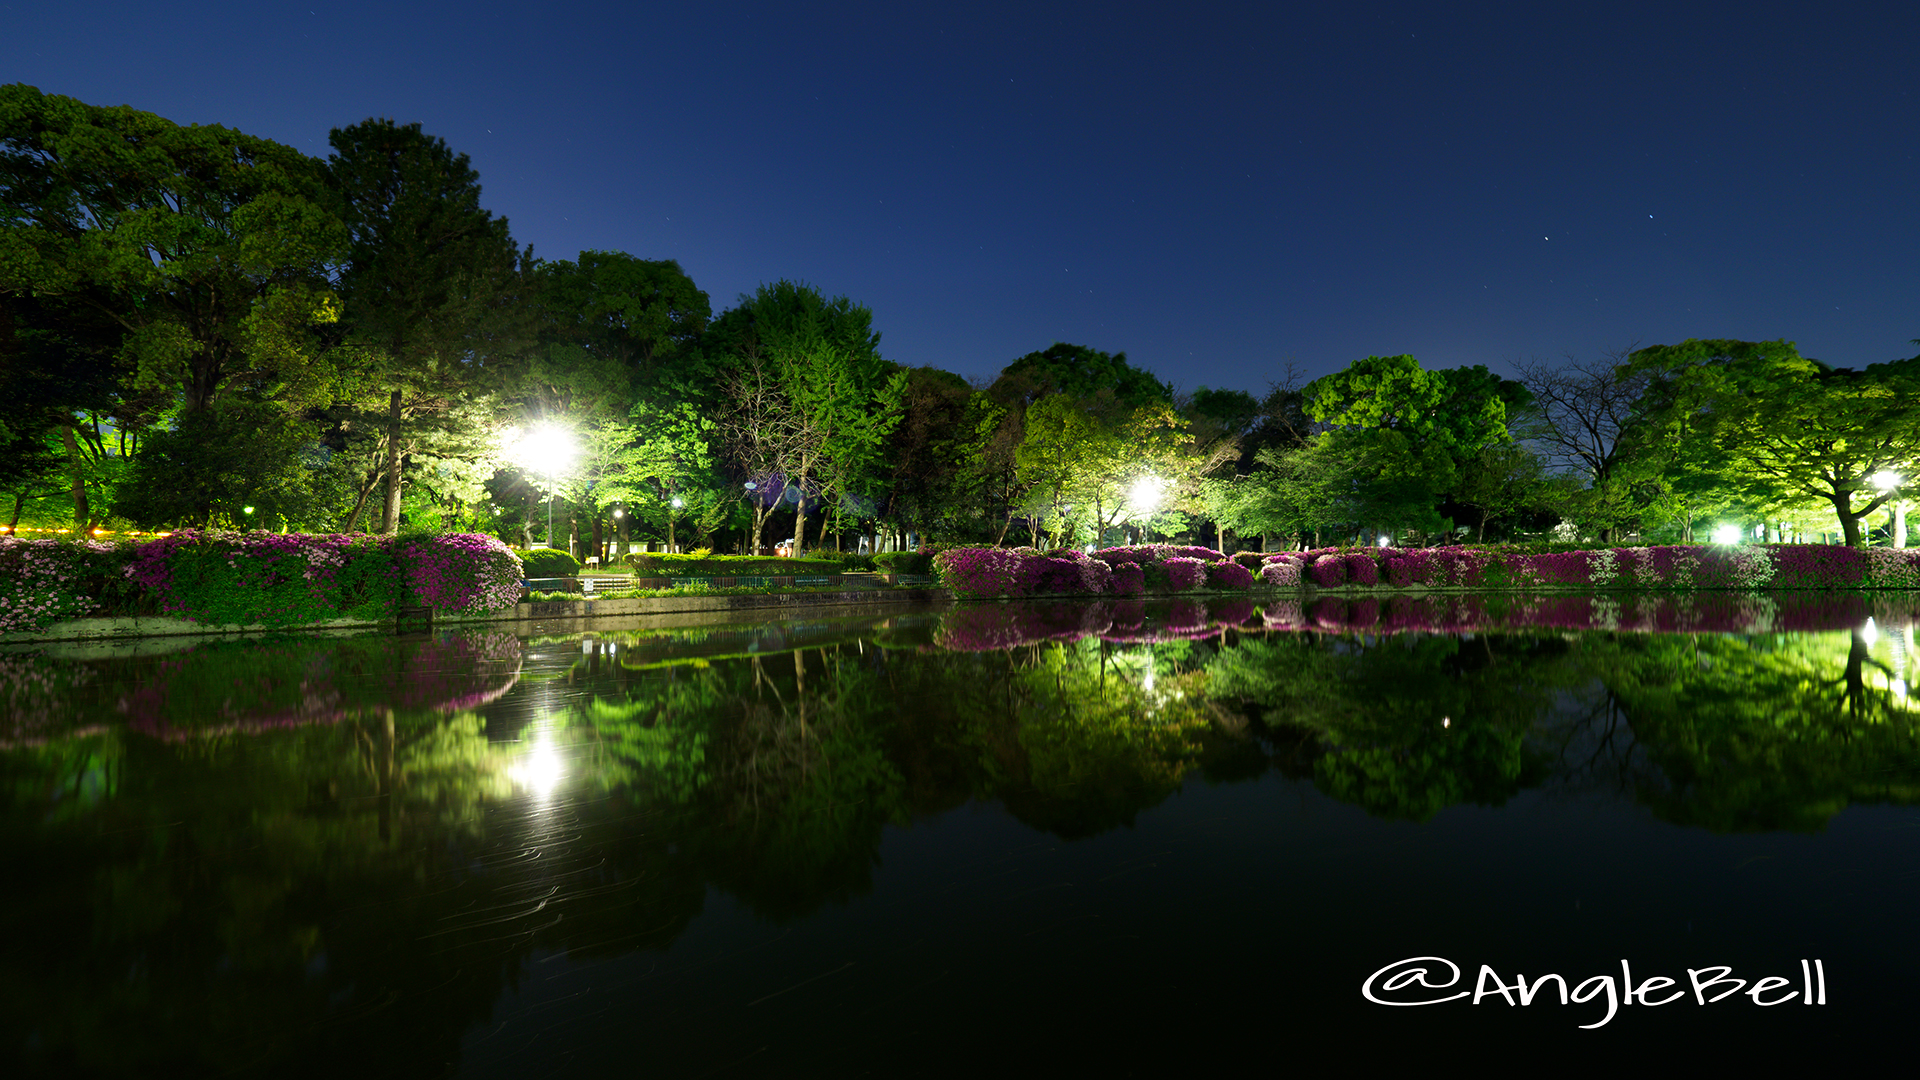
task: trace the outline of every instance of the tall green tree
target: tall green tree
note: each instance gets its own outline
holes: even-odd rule
[[[804,543],[808,506],[817,498],[831,499],[874,482],[888,436],[899,422],[908,380],[906,371],[880,358],[871,310],[844,297],[828,299],[808,285],[782,281],[764,286],[717,319],[710,333],[710,356],[727,402],[722,428],[735,465],[758,490],[781,491],[792,501],[796,515],[795,536]],[[750,544],[755,551],[772,503],[757,500]]]
[[[1329,429],[1320,439],[1363,468],[1349,473],[1357,510],[1363,521],[1387,527],[1430,529],[1441,525],[1434,503],[1456,483],[1460,466],[1487,445],[1509,439],[1505,424],[1508,401],[1525,393],[1479,366],[1426,372],[1412,356],[1368,357],[1308,385],[1306,412]]]
[[[1831,507],[1846,543],[1857,547],[1865,541],[1860,521],[1900,495],[1902,487],[1883,488],[1875,479],[1884,472],[1911,478],[1920,464],[1920,365],[1911,360],[1872,366],[1862,371],[1835,368],[1800,356],[1791,341],[1690,340],[1675,346],[1656,346],[1635,352],[1631,366],[1655,379],[1648,394],[1647,425],[1666,443],[1670,472],[1691,460],[1717,463],[1715,477],[1732,496],[1759,505],[1818,499]]]
[[[18,84],[0,87],[0,295],[54,299],[112,323],[114,378],[176,410],[177,423],[152,432],[150,443],[180,442],[164,474],[137,463],[127,490],[139,494],[138,520],[207,522],[219,503],[252,496],[177,470],[196,468],[191,441],[209,431],[240,431],[264,423],[291,436],[269,442],[290,454],[265,471],[297,477],[309,412],[331,399],[339,372],[315,334],[339,314],[328,276],[347,241],[319,163],[291,148],[217,126],[182,126],[128,107],[97,107]],[[116,419],[128,424],[156,419],[150,409]],[[190,500],[164,497],[175,488],[203,492]],[[98,349],[86,363],[101,364],[109,354]]]
[[[377,488],[384,491],[379,531],[391,534],[399,525],[404,465],[409,453],[456,412],[478,415],[511,384],[532,341],[531,251],[522,252],[510,237],[507,221],[481,207],[479,179],[466,154],[454,154],[441,139],[424,134],[419,124],[399,125],[389,119],[371,119],[329,133],[328,174],[352,240],[339,283],[345,302],[342,346],[367,364],[358,413],[346,425],[368,449],[369,465],[362,475],[360,501]]]

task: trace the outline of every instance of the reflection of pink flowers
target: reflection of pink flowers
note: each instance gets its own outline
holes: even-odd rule
[[[1256,607],[1251,599],[1234,597],[1210,600],[1208,604],[1208,615],[1211,622],[1224,625],[1239,626],[1249,621],[1256,614]]]

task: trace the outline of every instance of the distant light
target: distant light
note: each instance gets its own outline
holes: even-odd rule
[[[616,520],[624,517],[624,510],[620,508],[616,508],[613,512],[613,516]]]
[[[1377,546],[1384,548],[1389,546],[1390,538],[1384,535],[1377,538]]]
[[[243,513],[249,515],[253,514],[256,511],[254,506],[249,505],[243,507]]]
[[[745,490],[750,491],[756,491],[758,487],[757,482],[749,481],[744,483]]]
[[[676,496],[671,499],[670,504],[674,509],[678,509],[684,506],[683,500],[680,497]]]
[[[1744,537],[1744,529],[1737,525],[1721,525],[1715,529],[1712,535],[1715,543],[1729,546],[1739,544]]]
[[[1450,717],[1443,716],[1442,721],[1442,728],[1450,728]]]
[[[1876,643],[1879,635],[1874,619],[1869,616],[1861,630],[1861,638],[1866,645],[1871,646]]]
[[[1882,491],[1889,491],[1900,486],[1904,479],[1899,473],[1883,470],[1872,475],[1871,480],[1875,487]]]

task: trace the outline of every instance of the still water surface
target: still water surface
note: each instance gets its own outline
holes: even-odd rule
[[[810,621],[525,638],[499,632],[171,643],[147,654],[72,646],[0,653],[1,1028],[6,1052],[34,1071],[123,1075],[950,1075],[1048,1068],[1078,1074],[1454,1062],[1534,1075],[1607,1058],[1652,1065],[1697,1052],[1724,1067],[1806,1056],[1838,1066],[1897,1047],[1914,1011],[1920,896],[1920,734],[1909,698],[1916,609],[1882,599],[1554,600],[1516,608],[1456,598],[1422,603],[999,605]]]

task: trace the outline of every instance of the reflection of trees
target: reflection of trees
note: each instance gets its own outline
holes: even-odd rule
[[[1217,698],[1251,703],[1280,742],[1298,742],[1286,732],[1311,733],[1313,745],[1307,756],[1317,784],[1332,795],[1386,816],[1424,819],[1455,803],[1498,804],[1543,774],[1543,763],[1525,747],[1533,718],[1545,707],[1563,649],[1551,639],[1482,637],[1469,641],[1449,636],[1411,634],[1370,638],[1291,634],[1242,643],[1219,654],[1208,667],[1208,691]]]
[[[371,1053],[392,1069],[436,1072],[537,949],[603,955],[672,944],[717,886],[767,918],[795,919],[868,890],[886,826],[993,799],[1030,826],[1074,839],[1128,824],[1195,776],[1236,781],[1276,768],[1377,814],[1423,819],[1454,803],[1497,803],[1529,785],[1623,791],[1669,820],[1717,829],[1812,828],[1850,801],[1916,799],[1914,734],[1904,692],[1905,637],[1597,634],[1574,636],[1249,634],[1217,627],[1204,639],[1121,644],[1092,637],[954,654],[933,650],[923,626],[909,649],[792,626],[775,635],[625,647],[598,639],[547,644],[505,695],[475,711],[380,702],[380,687],[437,687],[422,700],[445,701],[457,661],[416,641],[353,641],[331,655],[236,648],[49,675],[20,660],[8,685],[36,710],[31,735],[0,751],[0,851],[11,880],[39,883],[0,896],[0,915],[25,933],[0,962],[0,1036],[41,1047],[39,1064],[70,1071],[245,1067],[272,1060],[343,1072]],[[329,723],[248,725],[249,708],[284,705],[317,672],[353,707]],[[105,721],[136,683],[163,677],[156,733]],[[512,778],[534,739],[553,739],[566,770],[548,794]],[[63,715],[47,686],[97,695]],[[217,724],[192,724],[190,702],[226,708]]]
[[[1776,637],[1617,637],[1593,642],[1591,662],[1662,779],[1656,783],[1643,779],[1636,790],[1664,819],[1723,831],[1817,828],[1852,801],[1909,803],[1920,799],[1920,783],[1913,767],[1920,757],[1914,714],[1888,662],[1875,659],[1864,632],[1856,631]]]

